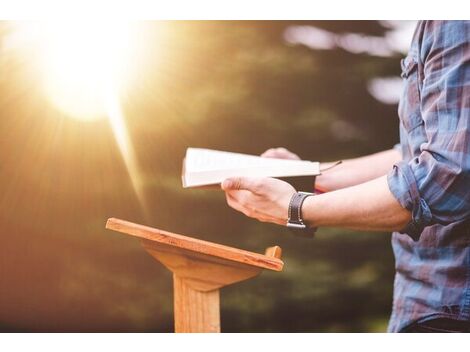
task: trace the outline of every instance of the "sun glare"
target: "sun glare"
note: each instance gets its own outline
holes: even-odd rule
[[[131,61],[133,30],[128,22],[84,22],[80,23],[72,22],[45,22],[39,28],[39,62],[46,95],[55,106],[71,117],[84,120],[106,117],[106,101],[110,94],[119,94],[121,89],[129,78]]]
[[[141,182],[141,177],[126,126],[120,98],[124,88],[128,89],[132,75],[136,73],[134,68],[138,67],[142,54],[138,49],[142,49],[143,36],[132,23],[120,21],[116,22],[63,21],[59,22],[15,22],[11,44],[15,47],[15,42],[19,39],[31,44],[35,56],[28,59],[36,68],[42,83],[42,88],[46,98],[65,115],[81,121],[90,121],[102,118],[108,119],[118,146],[130,176],[133,187],[144,211],[146,211]]]

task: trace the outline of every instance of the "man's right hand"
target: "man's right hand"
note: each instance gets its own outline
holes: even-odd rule
[[[270,158],[285,159],[300,160],[300,157],[296,154],[291,152],[285,148],[279,147],[281,148],[272,148],[265,151],[261,156],[262,157]]]

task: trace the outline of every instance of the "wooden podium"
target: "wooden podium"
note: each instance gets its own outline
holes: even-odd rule
[[[219,288],[257,276],[265,269],[276,271],[282,271],[283,263],[281,259],[281,248],[277,246],[267,248],[264,255],[205,241],[113,218],[107,220],[106,228],[120,232],[140,238],[143,246],[150,254],[173,273],[174,293],[174,308],[175,332],[187,333],[192,332],[220,332],[220,301]]]

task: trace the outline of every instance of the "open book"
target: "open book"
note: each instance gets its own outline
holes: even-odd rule
[[[320,174],[319,162],[267,158],[251,155],[212,150],[208,149],[188,148],[183,163],[182,182],[184,188],[196,187],[220,184],[227,178],[234,177],[276,177],[281,178],[299,176],[314,176]]]

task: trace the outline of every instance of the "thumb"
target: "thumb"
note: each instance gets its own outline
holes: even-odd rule
[[[222,185],[221,186],[224,191],[233,190],[245,190],[250,191],[256,193],[254,192],[258,189],[257,188],[255,184],[251,179],[242,177],[232,177],[234,178],[229,178],[223,181]]]

